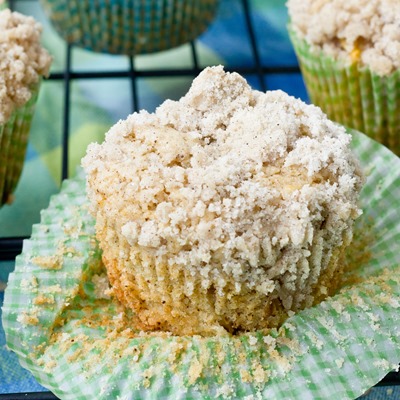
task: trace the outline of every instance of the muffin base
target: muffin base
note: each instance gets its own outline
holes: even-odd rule
[[[169,49],[191,41],[203,32],[214,17],[218,2],[214,0],[196,0],[188,2],[182,0],[164,1],[156,0],[141,2],[130,0],[126,1],[100,2],[95,2],[87,0],[40,0],[43,6],[58,33],[68,42],[96,52],[131,55],[151,53]]]

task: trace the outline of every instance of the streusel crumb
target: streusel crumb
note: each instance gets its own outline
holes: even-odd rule
[[[88,194],[96,220],[96,230],[113,291],[120,301],[135,310],[144,329],[161,329],[179,334],[211,334],[253,330],[279,325],[289,312],[296,311],[329,294],[340,281],[342,265],[339,260],[352,235],[353,220],[360,214],[357,202],[362,180],[358,165],[349,147],[351,138],[343,128],[327,119],[319,108],[304,103],[280,91],[263,93],[253,90],[242,77],[235,73],[226,73],[221,66],[204,69],[194,81],[187,95],[179,101],[166,101],[152,115],[144,111],[132,115],[111,128],[104,143],[90,145],[83,161],[87,174]]]

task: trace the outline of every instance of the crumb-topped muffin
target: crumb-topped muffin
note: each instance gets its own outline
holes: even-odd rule
[[[369,67],[372,71],[381,76],[391,73],[400,68],[400,3],[395,0],[336,0],[332,1],[322,0],[289,0],[287,4],[292,24],[301,37],[305,38],[307,42],[319,48],[336,59],[348,60],[348,63],[357,62],[364,66]]]
[[[313,303],[333,291],[340,280],[341,269],[340,256],[351,240],[353,221],[360,213],[357,202],[362,180],[357,162],[349,148],[350,137],[343,128],[329,120],[319,108],[304,103],[280,91],[262,93],[251,89],[244,79],[236,73],[225,73],[222,67],[212,67],[204,70],[194,81],[188,93],[178,101],[166,101],[152,115],[144,111],[133,114],[110,129],[103,144],[91,144],[82,162],[87,174],[88,195],[96,221],[96,231],[113,291],[121,302],[134,310],[143,329],[162,329],[181,335],[194,334],[209,335],[261,329],[279,325],[287,315]]]
[[[31,17],[23,15],[17,12],[12,12],[8,9],[0,10],[0,204],[12,201],[12,194],[17,184],[22,169],[28,138],[29,131],[42,76],[47,76],[51,62],[51,58],[47,51],[41,46],[40,39],[42,30],[41,25]]]
[[[38,83],[41,77],[47,75],[50,68],[51,58],[47,51],[42,47],[40,41],[42,29],[41,25],[31,17],[5,9],[0,12],[0,124],[7,122],[14,110],[23,105],[30,99],[32,94],[31,90],[32,86]]]
[[[287,5],[290,19],[289,28],[293,44],[297,54],[309,94],[313,103],[319,106],[333,119],[352,128],[360,130],[389,147],[396,153],[400,154],[400,118],[398,111],[400,104],[400,2],[393,0],[288,0]]]

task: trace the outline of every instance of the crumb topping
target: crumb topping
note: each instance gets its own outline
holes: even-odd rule
[[[294,300],[295,292],[303,292],[303,301],[310,283],[310,262],[300,262],[303,257],[322,258],[309,247],[325,240],[321,235],[329,237],[330,255],[334,248],[344,244],[344,232],[351,234],[352,221],[360,214],[357,201],[362,179],[355,159],[349,148],[350,137],[343,128],[328,120],[319,108],[304,103],[280,91],[262,93],[251,89],[245,80],[236,73],[225,73],[222,67],[212,67],[205,70],[195,79],[189,92],[179,101],[165,101],[153,115],[143,111],[117,124],[108,132],[104,144],[91,144],[82,163],[88,175],[88,193],[97,221],[97,230],[107,225],[117,232],[115,238],[106,233],[99,243],[107,257],[106,246],[113,240],[125,240],[126,246],[119,246],[118,259],[140,260],[146,272],[156,265],[158,275],[166,265],[179,280],[179,270],[186,276],[181,291],[193,301],[199,291],[215,291],[217,297],[224,297],[229,289],[233,295],[254,291],[257,296],[278,295],[287,310],[298,307],[301,299]],[[165,279],[159,285],[165,284],[166,297],[172,290]],[[321,226],[326,234],[321,234]]]
[[[287,4],[290,18],[297,33],[310,43],[336,59],[359,63],[364,66],[368,66],[372,71],[381,76],[387,75],[400,68],[400,3],[395,0],[336,0],[332,1],[322,0],[288,0]]]
[[[23,105],[30,99],[32,86],[39,81],[40,77],[48,74],[51,62],[51,58],[47,51],[40,45],[40,37],[42,30],[41,25],[31,17],[6,9],[0,11],[0,124],[4,124],[8,120],[14,109]]]

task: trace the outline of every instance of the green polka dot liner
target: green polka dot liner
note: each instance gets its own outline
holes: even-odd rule
[[[289,23],[289,34],[298,59],[302,74],[311,102],[322,108],[329,118],[346,126],[364,133],[388,147],[396,154],[400,155],[400,101],[400,70],[386,76],[379,76],[366,67],[360,66],[356,63],[348,64],[338,61],[311,46],[304,40],[299,37]]]
[[[88,211],[88,201],[85,195],[85,176],[80,169],[74,178],[64,181],[61,192],[53,197],[48,208],[42,212],[40,224],[34,225],[31,238],[24,242],[22,254],[17,257],[15,270],[10,276],[3,306],[3,323],[8,347],[18,355],[21,364],[33,373],[37,380],[61,399],[126,399],[133,400],[156,399],[243,399],[248,400],[267,399],[356,399],[390,372],[397,368],[400,359],[400,160],[386,148],[361,133],[352,132],[354,150],[366,175],[366,183],[361,196],[362,216],[358,221],[353,244],[348,253],[347,283],[338,293],[313,307],[293,315],[278,329],[221,337],[178,337],[165,332],[142,332],[135,327],[135,316],[110,295],[109,285],[95,236],[94,221]]]
[[[40,82],[31,88],[31,98],[23,106],[16,108],[6,123],[0,125],[0,206],[6,203],[11,203],[13,200],[13,193],[17,185],[22,172],[32,119],[34,115],[36,102],[38,97]]]
[[[169,49],[183,44],[195,39],[209,26],[215,15],[218,4],[218,0],[193,0],[189,1],[181,0],[147,0],[141,1],[129,0],[40,0],[44,10],[58,33],[69,43],[97,52],[132,55],[151,53]]]

